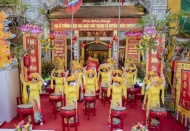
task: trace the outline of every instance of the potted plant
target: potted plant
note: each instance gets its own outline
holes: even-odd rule
[[[50,60],[47,60],[43,62],[42,65],[42,73],[41,71],[42,75],[42,78],[46,81],[50,80],[51,71],[55,68],[55,63]]]

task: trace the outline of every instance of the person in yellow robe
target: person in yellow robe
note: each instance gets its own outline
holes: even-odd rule
[[[73,59],[71,64],[72,72],[73,74],[76,68],[76,66],[80,64],[79,61],[78,61],[76,56],[75,55],[74,60]]]
[[[123,74],[122,70],[118,69],[114,69],[116,70],[113,70],[112,75],[115,77],[119,77],[123,78],[122,74]]]
[[[147,87],[150,87],[150,84],[152,80],[152,78],[157,76],[157,73],[155,71],[152,71],[148,72],[148,73],[144,79],[142,85],[141,94],[144,96],[143,99],[142,109],[145,110],[147,100],[148,96],[147,98],[148,94],[148,90],[149,88]]]
[[[98,82],[96,69],[95,68],[90,70],[85,71],[84,76],[84,82],[85,90],[85,94],[94,95],[96,95],[96,91],[98,90]],[[93,108],[94,106],[94,105],[92,102],[90,105],[90,108]]]
[[[127,67],[131,65],[132,62],[133,64],[134,60],[131,58],[133,57],[130,57],[126,59],[125,62],[125,66]]]
[[[65,74],[64,70],[55,70],[57,71],[54,70],[51,75],[51,88],[53,88],[53,82],[55,79],[55,89],[54,93],[57,94],[61,94],[63,98],[64,92],[64,76],[63,78],[62,74]],[[61,102],[57,102],[56,105],[58,108],[56,109],[60,110],[61,104]],[[57,76],[52,75],[54,74],[57,74]]]
[[[40,102],[40,94],[39,96],[40,92],[41,94],[42,84],[44,81],[38,73],[31,73],[30,76],[32,79],[32,81],[24,81],[23,76],[25,75],[21,74],[20,77],[21,75],[21,81],[23,84],[22,98],[23,104],[29,104],[33,105],[34,115],[34,119],[35,123],[40,123],[40,125],[43,125],[43,122],[45,122],[45,117],[43,115]],[[29,87],[29,93],[27,93],[27,87]]]
[[[65,86],[65,90],[64,90],[66,97],[65,96],[66,100],[66,106],[69,107],[76,108],[76,110],[78,110],[77,103],[77,101],[79,97],[79,84],[77,83],[77,79],[76,75],[72,75],[72,76],[66,78]],[[74,122],[74,118],[72,118],[74,117],[70,118],[69,122],[72,123]],[[78,120],[78,116],[76,113],[77,117],[77,122]]]
[[[100,66],[98,70],[98,79],[99,81],[101,76],[101,87],[107,88],[111,83],[111,80],[112,70],[110,70],[110,68],[108,64],[104,64],[100,65]],[[102,93],[100,89],[100,94]],[[100,96],[101,99],[101,95]]]
[[[122,78],[118,77],[113,77],[113,79],[112,79],[114,83],[112,84],[114,85],[110,85],[108,88],[107,96],[110,97],[111,94],[112,96],[110,109],[110,113],[111,113],[111,109],[114,108],[118,107],[122,107],[122,93],[126,99],[127,93],[127,91],[123,84],[123,82],[124,82]],[[119,119],[115,119],[114,118],[113,123],[118,124],[120,122]],[[111,93],[112,90],[112,95]]]
[[[108,86],[110,83],[112,70],[110,70],[110,68],[108,64],[104,64],[100,65],[100,66],[98,70],[98,78],[99,80],[101,76],[101,87],[108,87]]]
[[[83,99],[83,73],[84,75],[83,70],[83,66],[82,68],[81,64],[79,64],[75,66],[75,72],[78,77],[78,81],[79,87],[80,91],[79,89],[80,93],[78,94],[80,94],[79,99],[80,97],[79,101],[82,101]]]
[[[56,61],[58,64],[58,69],[60,70],[64,69],[65,70],[66,69],[65,65],[66,63],[64,58],[62,57],[58,57],[57,56]]]
[[[123,83],[123,84],[125,87],[127,82],[125,78],[124,79],[123,71],[119,69],[115,69],[114,71],[113,69],[112,76],[113,77],[118,77],[122,78],[124,82]]]
[[[147,122],[146,125],[148,125],[149,112],[151,108],[156,107],[160,107],[160,91],[162,91],[161,99],[163,104],[164,104],[164,86],[163,79],[162,79],[159,77],[153,77],[153,78],[148,91],[148,99],[147,104],[146,115],[146,119],[147,117],[146,122]],[[153,121],[153,123],[155,122],[157,121]]]
[[[84,82],[85,90],[85,94],[90,94],[95,95],[97,90],[98,90],[98,82],[97,75],[95,67],[92,71],[92,69],[87,71],[85,71],[84,76]]]
[[[134,88],[135,83],[137,78],[137,69],[134,63],[134,66],[130,66],[124,69],[124,74],[123,75],[125,76],[122,76],[126,79],[124,80],[128,82],[126,84],[127,88]]]
[[[114,69],[116,62],[117,64],[116,59],[112,58],[108,58],[107,61],[108,65],[109,63],[112,69],[113,67]]]
[[[127,82],[124,78],[123,75],[123,71],[119,69],[115,69],[114,71],[113,69],[112,76],[113,77],[120,77],[123,81],[123,87],[126,88],[126,86],[125,86]],[[124,93],[123,95],[122,93],[122,105],[126,104],[125,103]]]
[[[79,64],[75,66],[75,71],[74,72],[78,77],[78,83],[81,88],[83,85],[83,73],[84,75],[83,70],[83,66],[82,68],[81,64]]]

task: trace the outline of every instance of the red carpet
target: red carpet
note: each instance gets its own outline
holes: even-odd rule
[[[97,100],[97,112],[96,116],[91,115],[90,118],[90,120],[87,120],[87,116],[85,116],[82,109],[83,109],[83,102],[79,103],[79,114],[80,124],[78,127],[78,131],[109,131],[108,122],[109,105],[108,101],[104,107],[100,100]],[[46,116],[47,122],[42,125],[43,126],[37,125],[36,124],[35,129],[48,130],[62,131],[61,117],[60,116],[58,112],[57,115],[57,119],[54,119],[53,110],[52,112],[52,107],[48,101],[48,98],[42,98],[41,101],[44,112]],[[124,120],[124,131],[131,131],[132,126],[136,124],[138,123],[136,122],[142,122],[143,120],[143,115],[144,115],[141,111],[141,104],[139,100],[138,99],[138,103],[137,107],[135,107],[131,108],[130,105],[127,105],[128,114]],[[172,116],[168,115],[168,117],[164,119],[163,130],[164,131],[184,131],[184,128],[182,124],[178,122],[176,122]],[[16,124],[20,121],[19,120],[18,118],[14,118],[10,123],[6,123],[2,128],[14,128],[14,124]],[[74,128],[71,128],[71,131],[74,131]]]

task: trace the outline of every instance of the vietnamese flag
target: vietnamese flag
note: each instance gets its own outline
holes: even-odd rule
[[[79,9],[82,4],[82,0],[65,0],[67,7],[67,9],[66,9],[68,13],[68,14],[72,14],[73,12],[73,14]]]

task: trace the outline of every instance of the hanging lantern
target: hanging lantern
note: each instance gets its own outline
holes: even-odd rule
[[[77,36],[74,35],[72,38],[73,41],[76,41],[77,40]]]
[[[85,43],[82,43],[81,46],[83,48],[86,46]]]
[[[72,38],[72,42],[75,43],[77,39],[77,36],[74,35]]]
[[[24,66],[28,68],[30,65],[30,56],[29,55],[25,55],[24,58]]]
[[[108,48],[112,48],[112,46],[110,42],[107,46]]]
[[[52,40],[56,39],[54,38],[56,37],[52,34],[50,34],[49,38]]]
[[[113,38],[113,42],[114,40],[116,44],[118,40],[118,39],[117,35],[114,35]]]
[[[139,36],[138,34],[136,37],[136,40],[140,40],[141,38],[140,34]]]

